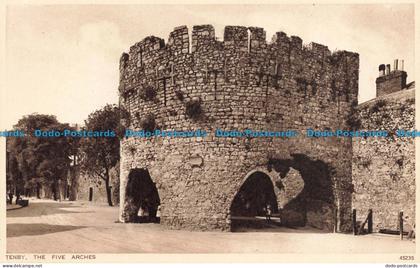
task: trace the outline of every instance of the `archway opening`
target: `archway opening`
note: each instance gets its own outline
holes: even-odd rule
[[[304,182],[304,186],[300,193],[291,200],[280,209],[280,215],[283,226],[292,227],[298,227],[309,226],[320,230],[333,231],[336,221],[332,176],[333,170],[330,165],[320,160],[313,160],[308,156],[301,154],[293,154],[291,159],[272,159],[270,160],[268,169],[278,172],[283,181],[292,169],[298,171]],[[279,181],[279,185],[282,185],[282,181]]]
[[[129,174],[126,188],[125,209],[125,217],[127,222],[136,222],[140,223],[149,222],[160,222],[160,218],[158,214],[158,210],[160,205],[160,199],[157,188],[150,175],[147,169],[132,169]]]
[[[240,228],[260,228],[265,227],[269,224],[271,224],[271,219],[267,223],[267,218],[268,210],[270,210],[269,214],[273,215],[273,214],[278,213],[278,206],[273,184],[269,176],[262,172],[257,171],[253,173],[247,178],[238,191],[233,200],[230,208],[231,222],[231,230],[234,231]]]

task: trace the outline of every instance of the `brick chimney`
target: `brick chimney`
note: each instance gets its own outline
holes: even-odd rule
[[[404,60],[400,61],[401,66],[399,71],[399,60],[395,59],[394,62],[394,68],[391,72],[391,68],[390,64],[385,65],[383,64],[379,65],[379,76],[376,80],[376,95],[377,97],[392,93],[398,91],[405,89],[406,85],[407,73],[403,70],[404,66]]]

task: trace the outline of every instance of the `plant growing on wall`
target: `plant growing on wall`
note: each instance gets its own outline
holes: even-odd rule
[[[397,164],[399,168],[403,168],[404,164],[404,159],[402,158],[400,158],[396,160],[396,164]]]
[[[176,116],[178,114],[176,110],[172,109],[168,111],[169,115],[172,116]]]
[[[152,114],[148,114],[140,121],[140,125],[143,130],[152,132],[153,131],[156,129],[156,125],[155,116]]]
[[[129,145],[127,149],[133,157],[134,155],[135,154],[137,150],[135,146],[133,145]]]
[[[157,92],[155,88],[149,85],[146,86],[140,90],[140,98],[143,100],[147,101],[151,101],[155,100],[156,96],[157,96]]]
[[[336,66],[334,67],[338,67],[340,62],[340,57],[336,55],[329,55],[327,58],[331,65]]]
[[[201,99],[195,99],[188,101],[185,105],[186,111],[186,115],[190,118],[196,120],[197,120],[202,116],[203,112],[202,108]]]
[[[413,104],[415,103],[415,99],[413,98],[409,98],[411,99],[407,99],[406,102],[408,105]]]
[[[346,122],[347,126],[351,129],[349,130],[358,130],[362,128],[362,122],[359,114],[357,108],[358,103],[357,100],[353,100],[351,103],[350,108],[350,114],[347,119]]]
[[[361,120],[358,117],[357,113],[354,113],[350,115],[346,121],[346,124],[349,126],[350,130],[357,130],[361,128],[362,124]]]
[[[371,113],[375,113],[379,111],[381,107],[382,107],[386,105],[386,101],[384,100],[379,100],[371,107],[370,111]]]
[[[308,83],[306,79],[302,77],[298,77],[296,78],[295,79],[295,80],[297,84],[298,88],[300,92],[305,92],[305,96],[306,95],[307,87]]]
[[[183,101],[184,99],[184,95],[182,91],[178,90],[176,92],[175,90],[175,94],[178,99],[178,100]]]

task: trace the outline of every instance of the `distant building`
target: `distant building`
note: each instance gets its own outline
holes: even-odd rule
[[[86,201],[90,202],[99,203],[107,203],[107,197],[106,193],[105,184],[103,180],[98,176],[91,176],[86,174],[80,166],[78,155],[74,155],[70,158],[72,159],[68,173],[67,178],[67,184],[65,196],[70,200]],[[119,163],[114,167],[110,170],[110,184],[112,196],[112,203],[116,206],[119,202]],[[79,130],[80,130],[80,126],[76,125],[71,126]]]

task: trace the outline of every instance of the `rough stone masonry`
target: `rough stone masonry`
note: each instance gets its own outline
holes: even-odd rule
[[[311,226],[327,230],[350,231],[351,225],[352,177],[352,141],[347,138],[307,138],[305,132],[307,128],[322,130],[350,128],[348,118],[357,105],[359,65],[359,54],[345,51],[331,52],[327,46],[314,43],[303,46],[301,38],[277,31],[271,42],[267,42],[264,29],[256,27],[225,26],[223,42],[218,40],[212,25],[193,26],[191,38],[187,26],[176,27],[166,43],[161,38],[150,36],[132,46],[129,53],[123,53],[120,60],[120,105],[131,113],[126,127],[135,130],[147,129],[178,130],[206,130],[209,135],[203,138],[164,138],[160,137],[140,138],[124,138],[121,143],[120,190],[120,219],[123,223],[136,221],[140,207],[153,215],[159,212],[161,224],[175,228],[202,230],[233,230],[238,218],[262,214],[262,205],[271,204],[274,214],[280,214],[285,226]],[[290,129],[300,131],[298,137],[290,138],[267,137],[263,138],[219,138],[214,136],[215,129],[234,130],[260,130],[283,131]]]

